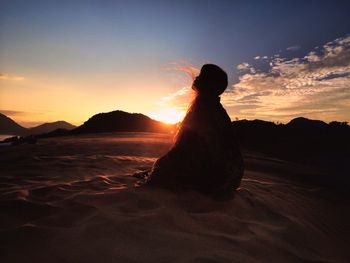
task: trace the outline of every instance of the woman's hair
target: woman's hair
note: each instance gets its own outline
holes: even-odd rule
[[[186,129],[193,129],[196,124],[193,120],[193,113],[200,107],[205,106],[206,110],[202,112],[201,116],[196,115],[196,119],[210,117],[202,114],[211,114],[215,112],[216,102],[220,101],[219,97],[225,90],[228,84],[228,78],[226,72],[219,67],[213,64],[206,64],[202,66],[199,76],[198,74],[193,83],[192,87],[197,93],[191,104],[188,109],[185,117],[183,120],[175,137],[175,141],[179,141],[183,135],[181,130]]]
[[[210,95],[215,96],[220,96],[225,90],[228,84],[228,78],[226,72],[218,66],[213,64],[206,64],[202,66],[199,76],[196,77],[193,83],[192,88],[193,89],[200,94]]]

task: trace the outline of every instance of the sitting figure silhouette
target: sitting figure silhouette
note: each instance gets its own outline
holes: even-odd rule
[[[215,195],[231,196],[239,186],[244,170],[242,157],[237,140],[233,131],[230,118],[220,102],[220,96],[225,90],[228,84],[227,74],[218,66],[211,64],[206,64],[201,69],[200,73],[193,82],[192,89],[196,92],[196,96],[188,110],[179,130],[174,144],[170,151],[160,158],[155,162],[151,171],[148,175],[148,184],[160,186],[173,189],[193,189],[206,194]]]

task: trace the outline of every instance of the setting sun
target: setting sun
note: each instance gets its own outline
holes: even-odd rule
[[[183,111],[179,111],[173,108],[168,108],[157,112],[153,112],[149,114],[150,117],[156,120],[171,124],[174,124],[179,122],[182,121],[183,117],[185,116],[185,112]]]

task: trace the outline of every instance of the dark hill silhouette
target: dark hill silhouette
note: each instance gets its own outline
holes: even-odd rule
[[[41,125],[31,128],[28,131],[28,133],[34,135],[45,133],[48,133],[58,129],[71,130],[77,127],[65,121],[57,121],[55,122],[49,123],[45,123]]]
[[[292,119],[287,125],[257,120],[250,121],[246,120],[234,121],[232,124],[243,149],[260,152],[286,160],[290,160],[305,164],[316,165],[323,171],[329,174],[332,174],[334,183],[345,182],[350,183],[350,176],[348,176],[348,163],[350,159],[350,126],[343,122],[331,122],[330,124],[320,121],[303,118]]]
[[[233,121],[232,125],[240,142],[242,149],[246,151],[255,151],[270,155],[281,159],[293,161],[305,164],[315,165],[328,174],[332,174],[332,180],[329,180],[329,176],[323,180],[326,184],[331,184],[329,183],[349,185],[350,181],[350,176],[348,176],[348,163],[350,159],[350,126],[345,122],[338,122],[334,121],[328,124],[322,121],[314,120],[300,117],[292,120],[286,124],[276,124],[272,122],[257,120],[245,120]],[[110,112],[97,114],[93,116],[82,125],[74,129],[70,130],[71,126],[61,122],[57,122],[54,124],[64,124],[67,129],[51,125],[52,130],[48,130],[36,136],[38,138],[61,136],[90,133],[113,132],[167,132],[174,131],[176,126],[163,123],[152,119],[142,114],[136,113],[129,113],[117,110]],[[31,129],[27,129],[17,124],[13,120],[0,113],[0,134],[29,135]],[[32,128],[32,130],[50,125],[46,124]]]
[[[306,149],[310,151],[317,152],[317,151],[324,152],[325,150],[332,151],[341,151],[346,152],[350,151],[349,143],[350,139],[350,127],[346,123],[336,122],[332,122],[328,124],[322,121],[305,119],[300,117],[292,120],[285,125],[276,123],[258,120],[246,120],[234,121],[232,124],[244,148],[255,150],[260,150],[264,152],[274,152],[279,151],[283,152],[287,155],[286,147],[288,146],[289,152],[291,150],[299,152],[299,155],[302,155],[301,149]]]
[[[15,122],[15,121],[5,115],[1,113],[0,114],[0,134],[11,135],[24,136],[33,135],[44,134],[52,132],[58,129],[71,130],[75,128],[77,127],[65,121],[59,121],[50,123],[46,123],[31,128],[27,128],[23,127]]]
[[[18,124],[10,118],[5,115],[1,113],[0,114],[0,134],[22,135],[25,135],[27,131],[27,129]]]
[[[302,117],[298,117],[298,118],[293,119],[288,123],[286,124],[288,127],[300,129],[326,129],[328,128],[328,124],[322,121],[318,120],[313,120]]]
[[[122,111],[117,110],[112,112],[96,114],[83,124],[70,132],[72,134],[89,133],[112,132],[122,131],[127,132],[168,132],[173,129],[174,125],[169,125],[152,119],[142,114],[138,113],[129,113]]]
[[[37,138],[43,138],[54,137],[67,136],[71,135],[71,130],[64,129],[60,128],[57,129],[46,133],[39,134],[34,136]]]

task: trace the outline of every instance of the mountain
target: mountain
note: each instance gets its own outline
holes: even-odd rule
[[[60,121],[49,123],[45,123],[41,125],[34,127],[28,129],[28,128],[23,127],[15,122],[15,121],[5,115],[0,113],[0,134],[9,135],[18,135],[22,136],[33,135],[44,134],[49,133],[58,129],[71,130],[75,128],[77,127],[65,121]]]
[[[232,125],[241,146],[245,150],[258,152],[273,156],[283,160],[288,160],[301,163],[308,165],[315,165],[321,170],[328,174],[332,174],[334,183],[338,182],[350,184],[350,179],[348,171],[348,163],[350,159],[350,126],[345,122],[332,122],[328,124],[324,122],[316,120],[310,120],[302,117],[291,120],[288,124],[278,124],[257,120],[250,121],[246,120],[234,121]]]
[[[35,135],[39,134],[48,133],[58,129],[71,130],[77,127],[65,121],[57,121],[55,122],[49,123],[45,123],[41,125],[31,128],[28,130],[28,134]]]
[[[27,129],[21,126],[14,121],[10,118],[0,113],[0,134],[11,135],[25,135],[27,131]]]
[[[38,126],[27,129],[19,125],[15,121],[0,113],[0,134],[21,135],[21,136],[32,135],[40,135],[37,137],[47,137],[69,135],[74,134],[108,132],[124,131],[135,132],[170,132],[175,129],[175,125],[166,124],[152,119],[142,114],[136,113],[129,113],[117,110],[112,112],[95,114],[82,125],[78,127],[64,121],[59,121],[50,123],[46,123]]]
[[[293,156],[293,157],[303,159],[304,157],[310,160],[320,153],[327,152],[331,154],[339,152],[350,153],[350,126],[345,123],[337,122],[332,122],[328,124],[322,121],[299,117],[292,120],[286,124],[279,124],[258,120],[242,120],[232,122],[232,125],[243,148],[269,153],[276,155]]]
[[[87,121],[82,125],[78,127],[70,132],[72,134],[89,133],[112,132],[120,131],[139,132],[169,132],[175,127],[172,125],[166,124],[152,119],[142,114],[138,113],[129,113],[122,111],[116,110],[118,111],[114,111],[106,113],[100,113],[93,116]]]
[[[286,124],[288,127],[300,129],[323,129],[328,128],[328,124],[322,121],[318,120],[313,120],[302,117],[298,117],[298,118],[293,119],[288,123]]]

